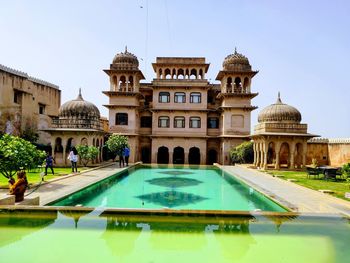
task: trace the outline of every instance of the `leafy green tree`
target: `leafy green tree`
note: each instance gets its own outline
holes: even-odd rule
[[[253,141],[246,141],[248,142],[244,142],[237,146],[231,149],[230,154],[230,158],[231,156],[232,163],[252,163],[254,160]]]
[[[99,153],[99,151],[97,147],[84,145],[77,145],[76,148],[78,152],[80,158],[84,166],[86,167],[89,161],[96,159]]]
[[[0,173],[2,174],[7,178],[11,178],[15,175],[18,170],[23,169],[27,169],[34,166],[39,164],[37,163],[42,159],[45,154],[45,152],[37,150],[37,148],[29,142],[21,138],[5,134],[0,138]]]
[[[128,138],[125,136],[116,134],[112,134],[114,135],[111,135],[106,143],[107,146],[110,151],[117,154],[120,154],[122,150],[126,147],[130,147],[128,145]]]

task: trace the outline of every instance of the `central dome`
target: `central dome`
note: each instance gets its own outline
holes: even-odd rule
[[[258,117],[258,121],[259,123],[266,122],[289,122],[300,123],[301,121],[301,113],[295,108],[289,105],[282,103],[281,99],[280,98],[280,94],[278,94],[278,98],[275,104],[270,105],[265,108],[259,113]]]
[[[251,71],[251,66],[249,62],[248,58],[241,54],[237,52],[236,48],[235,47],[235,52],[232,54],[228,55],[225,59],[223,63],[223,66],[224,70],[230,70],[247,71]]]
[[[133,54],[127,51],[127,46],[125,49],[125,52],[118,53],[114,58],[112,63],[114,67],[123,68],[133,68],[137,69],[139,65],[139,62],[136,56]]]
[[[69,101],[65,103],[60,107],[59,112],[59,126],[62,128],[92,128],[99,129],[100,125],[100,113],[97,107],[92,103],[84,100],[81,95],[81,91],[79,88],[79,93],[78,97],[74,100]]]

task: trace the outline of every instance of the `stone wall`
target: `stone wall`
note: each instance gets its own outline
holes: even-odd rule
[[[308,141],[307,160],[307,164],[311,164],[313,158],[316,158],[319,165],[341,166],[350,161],[350,139],[333,139],[315,138]]]

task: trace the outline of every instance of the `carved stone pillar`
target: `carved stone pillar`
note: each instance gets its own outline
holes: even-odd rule
[[[280,169],[280,150],[281,144],[280,142],[276,142],[275,146],[276,158],[275,169],[278,169],[276,170]]]
[[[290,146],[290,164],[289,169],[294,169],[295,167],[295,144],[293,141],[292,144]]]

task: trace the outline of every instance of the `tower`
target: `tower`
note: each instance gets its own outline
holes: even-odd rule
[[[223,68],[215,78],[221,82],[220,87],[221,91],[218,96],[220,98],[221,120],[221,137],[222,135],[221,146],[222,156],[224,156],[222,163],[229,164],[229,158],[228,154],[231,147],[235,146],[245,140],[249,140],[251,117],[251,111],[257,108],[257,107],[251,105],[251,99],[258,95],[258,93],[251,93],[251,83],[252,79],[259,71],[253,71],[249,62],[248,58],[241,54],[235,49],[234,53],[229,55],[224,59]]]
[[[141,95],[140,90],[140,80],[145,79],[143,73],[138,69],[139,61],[135,55],[127,51],[127,47],[124,52],[118,53],[114,58],[112,63],[109,69],[103,71],[109,76],[110,82],[110,90],[102,92],[109,97],[109,105],[103,105],[109,109],[109,131],[115,133],[122,133],[128,136],[130,145],[135,151],[131,153],[130,162],[134,162],[138,145],[136,135],[139,127],[138,116],[138,108]]]

